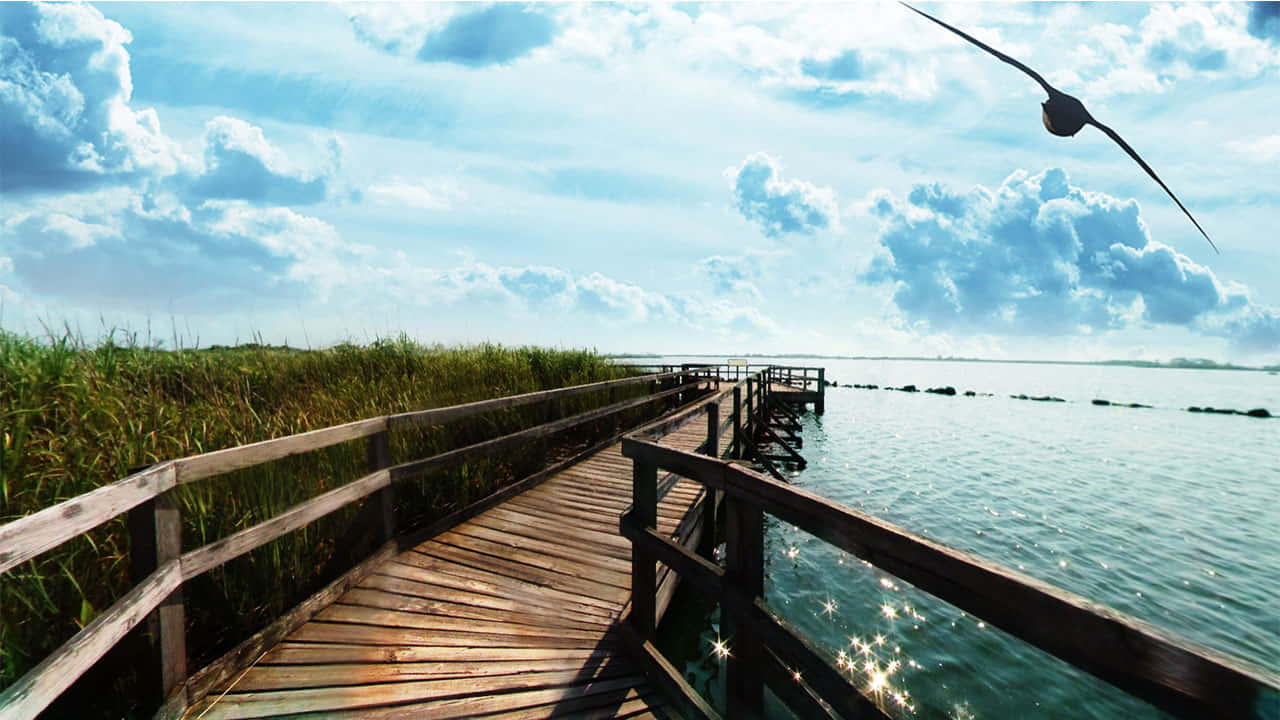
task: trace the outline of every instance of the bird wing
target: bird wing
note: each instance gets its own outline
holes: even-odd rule
[[[1219,250],[1203,229],[1187,209],[1147,163],[1113,130],[1107,126],[1091,118],[1088,122],[1106,134],[1134,159],[1166,192],[1186,215],[1209,243],[1216,253],[1220,254]]]
[[[900,4],[947,29],[991,54],[1006,63],[1019,69],[1034,79],[1051,96],[1059,92],[1046,82],[1042,76],[1024,64],[1013,58],[1000,52],[962,31],[924,12],[913,7],[903,1]]]

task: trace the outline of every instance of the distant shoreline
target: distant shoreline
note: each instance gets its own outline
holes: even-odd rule
[[[773,354],[751,353],[736,354],[676,353],[659,354],[651,353],[605,354],[604,357],[612,359],[643,359],[669,357],[712,358],[738,357],[745,358],[827,359],[832,360],[882,360],[905,361],[985,363],[1082,366],[1114,366],[1150,369],[1184,369],[1280,372],[1280,364],[1256,367],[1214,362],[1206,359],[1193,359],[1179,358],[1166,362],[1134,360],[1079,361],[1059,360],[994,359],[955,357],[871,356],[824,355],[810,354]]]

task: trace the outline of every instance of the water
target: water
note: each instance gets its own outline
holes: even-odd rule
[[[825,416],[806,415],[803,436],[808,468],[793,478],[795,484],[919,534],[1061,587],[1273,672],[1280,670],[1280,420],[1187,413],[1187,405],[1280,410],[1280,377],[1257,372],[911,361],[777,361],[781,364],[824,365],[829,378],[844,384],[943,386],[993,393],[994,397],[953,397],[828,387]],[[789,526],[773,522],[766,537],[767,599],[777,612],[835,655],[858,686],[873,687],[892,715],[906,717],[1161,717],[1155,709]],[[685,658],[692,677],[714,680],[717,662],[705,646]],[[1092,406],[1092,398],[1154,405],[1150,410]],[[1062,396],[1068,403],[1044,403],[1009,399],[1017,394]],[[704,620],[703,645],[716,638],[715,617]]]

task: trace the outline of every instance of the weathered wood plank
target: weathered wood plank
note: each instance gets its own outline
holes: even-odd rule
[[[503,544],[514,549],[525,550],[571,561],[586,566],[599,568],[622,575],[629,573],[630,566],[628,562],[602,554],[594,548],[584,548],[581,540],[572,544],[565,540],[547,536],[537,537],[512,532],[509,524],[505,530],[496,530],[476,524],[469,524],[452,531],[458,534]]]
[[[534,591],[538,586],[522,586],[512,582],[483,582],[453,575],[433,575],[414,567],[389,563],[380,573],[368,579],[366,587],[404,593],[427,600],[454,600],[481,608],[492,608],[496,610],[514,610],[543,617],[561,617],[574,622],[596,625],[611,625],[614,619],[609,611],[595,606],[583,605],[570,599],[575,597]],[[429,578],[429,582],[421,581],[422,574]],[[416,574],[417,579],[402,577]]]
[[[172,488],[176,482],[175,465],[171,462],[166,462],[146,469],[115,482],[19,519],[0,526],[0,574],[112,519]]]
[[[176,705],[185,705],[185,695],[173,692],[187,679],[187,654],[185,628],[185,609],[182,589],[180,585],[146,619],[148,666],[141,671],[147,685],[146,694],[162,701],[174,694]],[[178,560],[181,554],[181,510],[173,492],[165,492],[128,512],[131,581],[138,583],[167,563]]]
[[[590,702],[601,697],[611,698],[621,694],[625,697],[637,687],[647,688],[643,680],[633,675],[614,679],[596,680],[561,687],[509,693],[485,697],[469,696],[442,699],[433,702],[408,704],[393,707],[365,708],[358,710],[325,713],[324,717],[330,720],[456,720],[521,708],[555,707],[576,701]],[[551,717],[554,715],[533,715],[532,717]]]
[[[391,477],[388,470],[380,470],[357,480],[317,496],[295,506],[273,518],[182,555],[183,580],[188,580],[281,536],[306,525],[346,505],[388,486]]]
[[[439,600],[418,595],[406,595],[371,587],[361,587],[349,590],[342,598],[342,603],[383,609],[454,618],[512,623],[532,627],[552,627],[603,633],[610,625],[601,622],[593,623],[583,622],[561,615],[529,613],[522,608],[499,609],[471,604],[473,596],[454,595],[451,600]],[[418,590],[420,586],[414,586],[406,589]],[[394,581],[390,577],[383,580]]]
[[[576,638],[553,635],[544,637],[528,636],[520,638],[518,642],[509,634],[458,631],[420,630],[345,623],[331,623],[314,620],[303,625],[288,637],[290,641],[366,645],[393,645],[418,644],[444,647],[451,646],[463,648],[482,647],[594,648],[614,643],[607,634],[604,638]]]
[[[496,583],[504,579],[511,581],[512,586],[522,588],[541,596],[560,598],[585,606],[593,606],[607,614],[613,614],[620,589],[595,584],[557,573],[540,571],[537,567],[522,563],[504,562],[493,556],[452,545],[432,542],[421,545],[400,558],[402,562],[460,577]]]
[[[529,672],[511,676],[486,677],[402,682],[359,687],[319,688],[228,694],[210,707],[204,717],[208,720],[232,720],[263,717],[288,713],[327,712],[462,696],[488,695],[493,693],[546,688],[583,682],[582,670]],[[604,679],[630,676],[634,678],[634,669],[617,664],[603,666],[592,679]]]
[[[202,699],[216,686],[226,682],[300,626],[312,618],[318,610],[332,603],[350,588],[369,576],[395,553],[395,543],[386,543],[374,552],[371,556],[354,567],[266,627],[243,642],[214,662],[192,675],[185,686],[190,702],[196,702]]]
[[[614,613],[612,604],[510,576],[453,563],[448,560],[415,553],[412,557],[407,554],[384,566],[380,572],[392,576],[424,582],[476,594],[483,594],[495,597],[518,599],[531,606],[589,615],[611,621]]]
[[[558,637],[588,640],[601,638],[605,632],[599,629],[577,630],[560,627],[532,626],[501,620],[494,621],[469,618],[460,618],[384,609],[360,605],[352,605],[341,602],[333,604],[317,613],[315,620],[321,622],[344,623],[394,628],[405,628],[419,630],[435,630],[453,632],[470,632],[493,635],[508,635],[518,637]]]
[[[24,720],[35,717],[137,625],[180,585],[182,577],[179,561],[170,561],[128,592],[45,659],[0,693],[0,710],[6,720]]]
[[[263,658],[260,665],[291,665],[360,664],[448,662],[521,662],[566,659],[576,660],[581,665],[597,664],[602,660],[611,656],[612,647],[570,648],[536,648],[429,646],[377,646],[330,643],[308,643],[284,641]]]
[[[466,563],[477,567],[497,569],[555,587],[571,589],[609,601],[626,594],[628,586],[624,575],[582,566],[546,555],[517,550],[498,544],[458,535],[451,536],[423,547],[425,552],[439,556],[464,557]]]
[[[562,522],[553,522],[543,517],[501,508],[496,508],[471,522],[478,526],[496,529],[504,529],[513,534],[571,542],[575,542],[592,547],[605,556],[625,560],[630,559],[629,546],[617,535],[590,529],[568,526]]]
[[[311,451],[372,435],[387,429],[387,418],[382,416],[250,444],[189,457],[174,461],[178,472],[178,482],[182,484]]]
[[[239,693],[261,691],[367,685],[391,682],[511,675],[520,673],[581,670],[588,658],[580,655],[538,660],[464,660],[423,662],[262,665],[257,665],[236,683],[234,690]]]

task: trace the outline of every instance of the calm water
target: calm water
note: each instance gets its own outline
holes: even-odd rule
[[[1028,574],[1274,672],[1280,669],[1280,420],[1195,414],[1182,410],[1189,405],[1280,410],[1280,377],[1264,373],[1078,366],[826,360],[827,377],[843,383],[953,387],[996,395],[972,398],[828,387],[826,414],[805,416],[803,452],[810,466],[793,478],[795,484],[933,539]],[[901,717],[1161,717],[1154,709],[787,525],[773,523],[767,536],[767,599],[780,614],[830,650],[862,687],[876,686],[884,704]],[[716,694],[717,661],[708,655],[718,627],[715,616],[701,619],[701,636],[686,665],[690,677]],[[1155,405],[1152,409],[1094,407],[1092,398]],[[1059,395],[1068,403],[1019,402],[1008,395]]]

